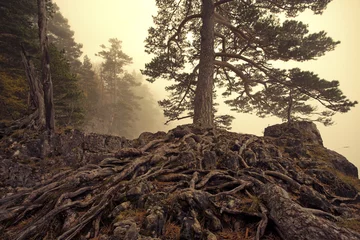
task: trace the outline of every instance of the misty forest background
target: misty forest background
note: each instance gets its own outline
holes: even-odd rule
[[[135,71],[128,72],[125,68],[131,68],[132,60],[121,47],[121,40],[113,38],[100,46],[97,55],[103,60],[99,63],[92,63],[89,57],[82,50],[82,44],[74,41],[74,32],[56,4],[51,2],[48,6],[49,15],[48,26],[49,48],[54,95],[56,125],[58,129],[71,128],[77,128],[89,132],[118,135],[130,138],[136,137],[143,131],[155,131],[160,129],[164,122],[161,111],[140,73]],[[10,121],[18,119],[31,113],[28,85],[20,53],[22,45],[28,52],[28,56],[36,66],[40,66],[40,58],[38,48],[37,8],[35,1],[20,0],[15,2],[1,1],[0,14],[0,79],[0,121]]]

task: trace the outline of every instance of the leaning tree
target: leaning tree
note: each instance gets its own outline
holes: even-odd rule
[[[214,112],[213,101],[215,86],[224,89],[223,95],[228,98],[225,102],[235,110],[246,113],[254,112],[260,116],[271,114],[290,121],[300,117],[319,116],[316,120],[327,124],[331,123],[331,116],[336,112],[346,112],[357,103],[348,100],[339,89],[339,81],[327,81],[319,78],[316,74],[296,69],[285,70],[273,66],[271,62],[292,60],[300,62],[315,59],[334,49],[339,42],[333,40],[323,31],[309,34],[308,25],[290,18],[307,9],[311,9],[316,14],[321,14],[331,0],[175,0],[157,0],[158,14],[154,18],[155,26],[149,29],[149,35],[146,41],[146,52],[154,56],[142,72],[147,75],[150,82],[160,79],[166,79],[172,82],[166,89],[171,92],[170,97],[159,102],[164,109],[165,115],[171,120],[192,117],[194,123],[205,127],[214,126]],[[279,18],[279,14],[287,18]],[[316,107],[321,107],[319,112]]]

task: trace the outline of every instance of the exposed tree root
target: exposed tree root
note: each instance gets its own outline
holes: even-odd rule
[[[150,239],[158,238],[169,239],[164,234],[173,234],[174,239],[216,239],[232,233],[237,237],[241,235],[256,240],[271,236],[275,239],[360,239],[360,234],[337,225],[342,216],[333,209],[341,210],[346,208],[326,206],[337,203],[356,203],[358,196],[351,198],[341,198],[330,192],[327,196],[293,178],[288,172],[300,170],[298,166],[289,164],[286,169],[271,163],[268,158],[261,157],[266,148],[256,158],[259,168],[254,167],[242,157],[247,149],[255,154],[262,143],[260,137],[236,135],[225,132],[219,134],[211,130],[188,128],[170,132],[164,138],[147,141],[141,146],[120,149],[113,157],[103,159],[97,164],[90,164],[75,170],[64,171],[33,187],[13,194],[0,199],[0,239],[49,239],[49,235],[59,240],[80,239]],[[305,199],[318,199],[320,205],[313,209],[303,205],[299,200],[299,194]],[[209,162],[205,169],[202,160],[206,156],[215,156],[216,162]],[[230,158],[237,154],[242,158]],[[285,193],[284,187],[291,190]]]

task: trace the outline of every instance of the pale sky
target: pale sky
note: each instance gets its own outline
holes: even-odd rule
[[[69,21],[71,28],[75,33],[75,40],[84,45],[83,52],[96,61],[94,54],[100,50],[99,44],[107,44],[109,38],[117,38],[123,41],[123,51],[133,58],[133,68],[137,70],[144,68],[144,64],[152,58],[144,52],[144,41],[147,35],[147,30],[152,24],[152,15],[156,14],[155,0],[133,0],[129,1],[121,0],[54,0],[58,5],[62,13]],[[335,40],[340,40],[341,44],[333,51],[315,61],[292,65],[290,67],[298,67],[304,70],[314,71],[322,78],[329,80],[339,80],[341,89],[349,99],[360,101],[360,65],[358,59],[360,55],[360,16],[357,12],[360,8],[360,0],[334,0],[328,6],[327,10],[320,16],[307,12],[301,15],[299,19],[310,25],[310,31],[317,31],[324,30]],[[334,117],[335,125],[326,128],[322,124],[316,123],[323,138],[325,147],[338,152],[346,157],[360,169],[359,147],[360,130],[359,126],[360,118],[360,106],[358,105],[349,112],[344,114],[337,113]],[[280,119],[272,117],[262,119],[252,115],[229,113],[236,117],[232,127],[232,131],[253,134],[261,136],[265,127],[274,124],[281,123]],[[163,99],[164,89],[163,91],[164,82],[159,81],[150,85],[156,100]],[[224,108],[221,113],[228,112]],[[183,124],[183,122],[177,122],[174,124]],[[163,130],[170,129],[164,126]]]

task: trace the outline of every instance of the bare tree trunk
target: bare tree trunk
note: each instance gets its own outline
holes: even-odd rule
[[[35,72],[34,66],[30,59],[27,56],[25,48],[22,45],[22,49],[21,53],[22,59],[25,69],[26,76],[29,84],[30,91],[31,105],[38,113],[37,115],[33,115],[38,119],[36,119],[36,123],[37,127],[41,128],[45,127],[45,115],[44,94],[43,89],[38,77],[37,76]]]
[[[45,110],[46,128],[50,133],[54,131],[54,116],[53,91],[53,87],[51,78],[50,65],[50,61],[48,49],[47,27],[46,10],[46,0],[37,0],[38,8],[38,18],[39,36],[41,48],[42,58],[42,79],[41,77],[43,87],[44,95]]]
[[[287,119],[289,125],[292,121],[291,114],[292,114],[293,100],[292,89],[290,89],[289,96],[288,106]]]
[[[201,46],[199,68],[199,73],[195,96],[194,103],[194,116],[193,123],[204,127],[213,127],[214,118],[213,115],[213,85],[214,63],[215,54],[214,53],[214,5],[213,0],[202,0],[202,17],[201,40]]]

